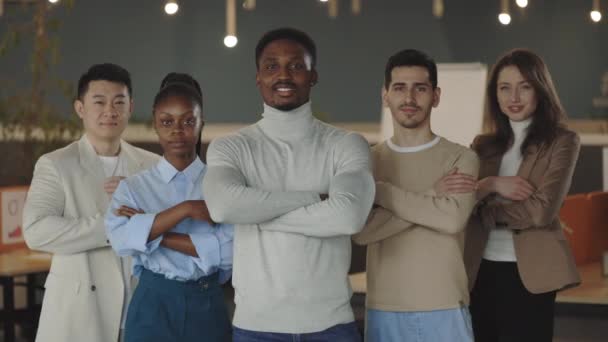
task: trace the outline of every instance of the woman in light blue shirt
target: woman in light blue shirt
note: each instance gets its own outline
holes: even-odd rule
[[[119,256],[133,256],[133,275],[140,278],[129,307],[125,327],[125,342],[178,341],[226,341],[230,334],[230,324],[220,284],[229,279],[232,265],[233,226],[213,223],[203,198],[202,181],[206,167],[198,155],[203,124],[202,111],[202,93],[197,81],[187,74],[170,73],[162,81],[161,88],[155,98],[153,112],[154,126],[164,153],[162,158],[157,165],[122,181],[114,193],[105,221],[107,234],[113,248]]]

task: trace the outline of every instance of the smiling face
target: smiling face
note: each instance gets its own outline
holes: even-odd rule
[[[499,73],[497,80],[497,86],[496,90],[498,103],[501,110],[511,121],[522,121],[531,117],[535,111],[538,103],[537,99],[536,92],[530,81],[525,79],[517,67],[512,65],[504,67]]]
[[[95,80],[88,83],[88,89],[81,99],[77,99],[74,103],[74,107],[78,115],[82,120],[85,132],[90,139],[94,142],[99,141],[107,141],[111,142],[119,140],[127,124],[133,108],[132,98],[130,98],[127,86],[123,84],[104,80]]]
[[[412,129],[430,125],[430,116],[431,110],[439,104],[440,94],[440,88],[433,89],[429,76],[428,70],[420,66],[400,66],[392,69],[391,74],[391,81],[387,89],[384,90],[383,99],[384,105],[389,107],[394,121],[403,128]]]
[[[303,46],[298,43],[288,40],[283,39],[271,42],[264,49],[259,60],[258,70],[256,76],[256,82],[265,103],[270,106],[279,110],[288,111],[296,108],[304,104],[309,101],[311,88],[317,81],[317,72],[312,68],[310,55]]]
[[[189,158],[196,154],[196,145],[199,139],[200,130],[202,129],[202,115],[200,107],[185,96],[169,96],[156,105],[154,113],[154,126],[159,138],[159,142],[167,159],[178,158],[180,159]]]

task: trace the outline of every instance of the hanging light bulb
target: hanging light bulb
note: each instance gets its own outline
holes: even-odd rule
[[[442,0],[433,0],[432,7],[432,11],[433,15],[437,18],[442,18],[444,14],[444,1]]]
[[[501,12],[498,16],[498,19],[500,23],[504,25],[508,25],[511,21],[511,17],[509,13],[509,0],[501,0]]]
[[[361,12],[361,0],[351,0],[351,12],[355,15],[359,15]]]
[[[528,5],[528,0],[516,0],[516,4],[521,8],[526,8]]]
[[[336,18],[338,15],[338,0],[329,0],[328,5],[328,13],[330,18]]]
[[[226,0],[226,35],[224,39],[224,43],[226,47],[231,48],[235,47],[238,42],[236,35],[236,0]]]
[[[176,14],[179,8],[179,6],[175,0],[169,0],[165,5],[164,9],[165,11],[168,15],[172,15]]]
[[[601,20],[602,16],[600,9],[600,5],[599,0],[593,0],[592,10],[590,13],[590,17],[594,22],[598,22]]]
[[[320,2],[328,2],[328,0],[320,0]]]
[[[256,8],[256,0],[245,0],[243,3],[243,8],[246,10],[252,11],[253,10]]]
[[[58,2],[60,0],[48,0],[49,2],[54,4]]]

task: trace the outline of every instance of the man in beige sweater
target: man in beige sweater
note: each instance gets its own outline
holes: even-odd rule
[[[441,90],[437,86],[437,70],[435,62],[424,53],[414,50],[404,50],[390,57],[385,70],[385,86],[383,90],[383,103],[390,108],[393,119],[394,133],[393,137],[375,146],[372,151],[376,187],[375,206],[363,231],[354,237],[354,242],[367,246],[367,312],[366,341],[406,341],[473,341],[468,305],[467,279],[462,255],[465,225],[475,204],[474,190],[479,166],[478,158],[471,150],[435,135],[430,126],[431,110],[439,104]]]

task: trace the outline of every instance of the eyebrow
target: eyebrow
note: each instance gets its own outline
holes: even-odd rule
[[[427,86],[431,86],[431,84],[427,82],[415,82],[411,85],[415,86],[419,86],[422,85]],[[406,82],[396,82],[391,85],[393,86],[405,86],[406,84]]]
[[[191,110],[185,112],[180,114],[176,114],[165,112],[159,112],[159,114],[162,114],[174,117],[179,117],[183,116],[187,114],[192,114],[194,117],[194,112]]]
[[[504,81],[502,82],[497,82],[498,85],[506,85],[504,84],[508,85],[511,83],[507,82],[504,82]],[[527,83],[531,83],[531,82],[527,80],[525,80],[517,82],[517,84]]]
[[[104,95],[98,94],[92,95],[93,98],[106,98],[106,96]],[[119,94],[115,96],[113,97],[115,98],[125,98],[127,97],[123,94]]]

